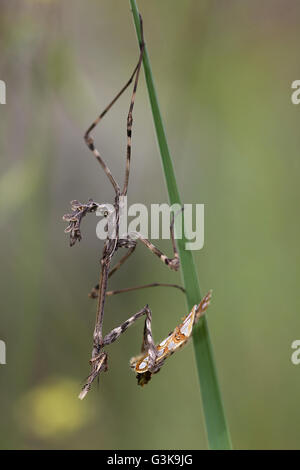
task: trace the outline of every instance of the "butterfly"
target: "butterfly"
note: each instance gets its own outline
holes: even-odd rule
[[[183,347],[188,342],[191,337],[194,326],[207,309],[211,301],[212,291],[210,290],[202,299],[200,303],[193,306],[191,312],[182,319],[182,321],[165,339],[155,346],[156,350],[156,358],[154,366],[151,371],[149,368],[149,354],[145,352],[138,356],[131,359],[130,364],[131,368],[137,373],[138,384],[142,386],[148,383],[154,373],[158,372],[166,359],[179,349]]]

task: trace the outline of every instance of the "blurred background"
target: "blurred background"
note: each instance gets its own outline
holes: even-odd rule
[[[7,344],[7,365],[0,365],[0,447],[28,449],[194,449],[207,447],[192,345],[173,356],[145,388],[138,387],[127,361],[140,349],[143,322],[135,325],[109,348],[109,370],[82,403],[76,398],[88,372],[96,304],[86,296],[97,281],[102,244],[95,236],[96,216],[84,219],[82,242],[71,249],[62,216],[69,211],[69,200],[110,202],[114,195],[107,179],[83,142],[83,132],[129,77],[137,61],[138,49],[129,3],[121,0],[0,0],[0,77],[7,85],[7,105],[1,105],[0,144],[1,305],[0,338]],[[291,342],[300,338],[299,269],[299,108],[291,103],[291,82],[300,78],[298,58],[300,4],[295,0],[255,0],[249,1],[183,0],[139,0],[150,58],[181,195],[185,203],[205,203],[205,247],[195,255],[202,294],[213,287],[214,295],[208,319],[228,422],[235,448],[300,448],[300,368],[291,363]],[[144,80],[142,73],[134,113],[132,168],[128,203],[160,203],[168,201]],[[106,305],[105,330],[109,331],[149,302],[154,316],[154,335],[157,341],[165,337],[187,311],[182,293],[158,288],[109,298]],[[126,120],[131,92],[126,93],[105,119],[95,134],[97,145],[119,181],[124,176],[126,141]],[[180,282],[180,274],[170,272],[141,245],[125,266],[112,279],[109,286],[116,289],[151,282]],[[170,241],[160,241],[160,248],[171,254]]]

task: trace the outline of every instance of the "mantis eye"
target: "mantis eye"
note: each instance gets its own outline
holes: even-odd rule
[[[108,216],[108,211],[104,211],[104,215],[103,213],[104,217],[106,217]]]

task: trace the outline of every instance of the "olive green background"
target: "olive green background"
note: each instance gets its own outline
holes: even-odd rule
[[[88,370],[96,304],[86,295],[97,280],[102,244],[95,236],[96,216],[84,219],[82,243],[70,249],[62,218],[72,199],[112,202],[113,190],[82,140],[84,131],[129,77],[139,54],[129,5],[126,0],[18,0],[0,0],[0,77],[7,85],[7,105],[1,105],[0,144],[1,309],[0,338],[7,344],[7,365],[0,365],[0,448],[51,449],[142,449],[194,449],[207,447],[192,345],[171,358],[147,387],[139,388],[127,361],[140,350],[143,322],[133,327],[109,348],[109,370],[82,403],[76,398]],[[140,0],[138,4],[144,19],[145,36],[181,195],[185,203],[205,203],[205,247],[194,254],[203,295],[211,287],[214,294],[208,317],[226,413],[235,448],[300,448],[300,368],[291,363],[291,342],[300,337],[299,292],[299,178],[299,108],[291,103],[291,82],[299,78],[300,3],[294,0],[218,0]],[[144,79],[142,74],[134,112],[132,168],[128,202],[153,203],[168,202]],[[186,312],[182,293],[158,288],[107,299],[105,326],[106,332],[148,303],[153,311],[155,339],[162,340]],[[107,116],[95,134],[98,147],[119,181],[124,175],[126,143],[126,119],[130,97],[129,91]],[[121,288],[149,282],[180,282],[180,274],[170,272],[141,245],[131,259],[111,280],[110,288]],[[160,248],[171,254],[170,241],[158,241]]]

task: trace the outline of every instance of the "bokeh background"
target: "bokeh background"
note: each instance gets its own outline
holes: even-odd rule
[[[96,217],[90,216],[84,222],[82,243],[70,249],[61,216],[68,211],[70,199],[85,201],[90,197],[100,202],[112,201],[113,191],[82,140],[83,132],[129,77],[139,54],[128,1],[120,0],[0,0],[0,78],[7,83],[7,105],[1,105],[0,144],[1,307],[0,338],[7,343],[7,365],[0,365],[0,448],[37,449],[122,449],[207,448],[192,345],[173,357],[145,388],[139,388],[127,362],[140,348],[143,323],[137,324],[109,349],[109,370],[82,403],[76,398],[88,370],[96,304],[86,296],[97,280],[102,243],[95,237]],[[218,1],[214,0],[139,0],[139,7],[144,19],[145,34],[174,165],[183,202],[205,203],[205,247],[195,255],[202,293],[213,287],[214,295],[208,318],[226,413],[235,448],[300,448],[300,366],[291,365],[292,341],[300,338],[299,291],[299,182],[299,108],[291,103],[291,82],[299,78],[300,3],[295,0]],[[144,80],[142,74],[134,114],[133,149],[129,202],[154,203],[168,202]],[[149,302],[153,312],[155,339],[162,339],[185,313],[185,302],[181,292],[155,289],[108,298],[104,328],[108,331]],[[96,142],[117,178],[122,179],[125,167],[126,119],[130,96],[128,92],[107,116],[96,133]],[[141,245],[127,264],[111,279],[111,289],[151,282],[180,282],[180,274],[170,272]],[[170,253],[170,241],[161,241],[158,246]]]

